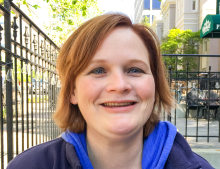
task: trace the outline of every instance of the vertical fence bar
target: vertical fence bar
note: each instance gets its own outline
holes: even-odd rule
[[[16,155],[18,155],[18,98],[17,96],[18,92],[17,83],[18,85],[17,80],[17,59],[15,56],[14,60],[15,66],[14,64],[15,72],[15,112],[16,118],[15,122],[16,122],[15,126],[16,130]],[[16,19],[18,18],[14,17],[14,21],[12,26],[13,30],[13,35],[15,43],[17,41],[16,37],[17,39],[17,30],[15,30],[19,28],[18,27],[16,23]],[[17,45],[18,44],[14,43],[14,53],[17,54]]]
[[[54,114],[55,108],[55,83],[53,83],[53,109],[52,116]],[[55,124],[53,120],[53,139],[56,138],[55,135]],[[53,74],[53,75],[54,80],[53,78],[54,82],[56,81],[55,78],[55,74]],[[52,58],[51,59],[52,61]]]
[[[0,105],[1,103],[0,112],[0,133],[1,131],[0,137],[1,137],[0,139],[1,143],[0,147],[1,145],[0,151],[1,149],[1,168],[3,169],[4,167],[4,135],[3,122],[4,124],[3,117],[3,110],[4,100],[2,92],[3,91],[2,88],[2,67],[0,64]],[[2,31],[3,29],[0,23],[0,45],[1,47],[2,35]],[[0,62],[2,59],[2,53],[1,55],[2,50],[0,48]]]
[[[50,71],[50,112],[49,110],[50,116],[50,129],[51,137],[50,138],[52,141],[53,137],[52,124],[52,117],[51,119],[52,115],[51,117],[52,113],[52,82],[51,84],[52,80],[51,82],[52,78],[52,74]],[[50,67],[51,69],[51,64]]]
[[[7,154],[8,162],[12,160],[13,158],[13,120],[12,95],[12,82],[6,81],[6,103],[7,121]],[[5,48],[9,49],[11,52],[11,15],[4,13],[4,18],[5,36]],[[8,0],[4,0],[4,7],[9,11],[11,11],[11,2]],[[6,53],[6,62],[12,62],[11,55],[11,53],[7,52]],[[6,67],[6,72],[8,72],[11,68],[12,70],[12,65],[11,63],[11,67]]]
[[[169,73],[170,79],[169,84],[171,90],[171,85],[172,77],[171,70],[172,68],[170,64],[169,69]],[[168,121],[172,122],[171,121],[171,109],[170,112],[169,111],[167,115]]]
[[[176,68],[175,69],[176,73],[175,77],[177,78],[177,71],[178,73],[177,68],[177,60],[178,58],[176,54],[175,58],[176,56],[175,65],[176,63]],[[175,114],[174,117],[175,115],[174,120],[174,125],[176,125],[176,108],[177,104],[175,102],[175,112],[174,112]],[[177,90],[176,87],[177,89],[176,85],[178,84],[176,79],[175,81],[175,91],[177,91]],[[175,101],[176,99],[176,93],[175,95]],[[180,101],[181,101],[181,100],[180,99]]]
[[[198,142],[198,120],[199,116],[198,103],[198,92],[200,91],[200,81],[199,77],[200,67],[200,57],[199,55],[198,64],[198,71],[197,69],[198,73],[197,75],[198,83],[198,87],[199,91],[197,89],[197,113],[196,126],[196,142]]]
[[[44,135],[45,125],[44,127],[45,123],[45,119],[44,104],[44,97],[45,89],[44,76],[44,72],[42,68],[42,91],[43,89],[42,96],[42,121],[43,119],[42,126],[43,136],[43,140],[42,140],[44,143]]]
[[[37,66],[35,66],[35,83],[34,81],[35,85],[35,145],[39,144],[38,143],[38,125],[37,110],[37,95],[36,91],[37,79],[37,72],[38,74],[37,70]],[[35,56],[35,64],[37,61],[37,56]]]
[[[208,78],[209,76],[208,81],[208,122],[207,135],[207,142],[209,142],[209,122],[210,108],[210,76],[211,66],[209,66],[209,71],[208,76],[209,74]]]
[[[49,100],[48,96],[48,92],[49,82],[48,76],[48,72],[46,69],[46,73],[45,73],[47,77],[47,81],[48,81],[46,89],[46,102],[45,106],[46,114],[45,113],[46,117],[46,127],[45,125],[46,129],[46,141],[48,141],[48,136],[49,134],[48,125],[49,127],[48,122],[48,98]],[[47,66],[47,63],[44,64]]]
[[[218,134],[219,138],[218,136],[218,142],[220,142],[220,111],[219,113],[217,109],[218,116],[219,128],[219,132]],[[216,77],[219,77],[219,73],[218,71],[218,76]],[[220,109],[220,103],[219,105],[219,111]],[[219,83],[219,80],[218,81]]]
[[[27,106],[28,104],[27,108],[28,112],[27,111],[28,115],[28,121],[27,119],[28,125],[27,129],[28,131],[28,145],[27,149],[28,148],[32,146],[32,117],[31,120],[31,134],[30,132],[31,137],[31,141],[30,143],[29,134],[29,125],[30,121],[29,120],[29,115],[31,118],[32,112],[29,112],[29,105],[30,107],[29,100],[29,93],[30,95],[29,90],[29,86],[30,84],[29,79],[28,75],[29,77],[28,73],[30,73],[30,66],[32,66],[28,64],[27,79],[27,91],[26,89],[27,95]],[[29,41],[30,45],[30,51],[34,51],[32,49],[32,24],[28,25],[30,26],[30,37]],[[30,53],[30,61],[31,59],[32,53]],[[29,61],[28,55],[27,57],[28,61]]]
[[[49,99],[50,97],[49,102],[49,106],[50,104],[49,109],[50,107],[49,111],[50,117],[49,116],[50,120],[50,135],[51,133],[50,137],[51,135],[50,140],[53,138],[52,124],[52,120],[51,116],[52,112],[52,83],[51,85],[52,81],[52,77],[51,74],[52,74],[50,71],[50,87],[49,88],[50,94],[48,95],[50,95]],[[51,64],[50,67],[51,69]]]
[[[218,136],[219,134],[218,141],[219,143],[220,141],[220,111],[218,116],[219,126],[219,131]],[[220,110],[220,106],[219,104],[219,108]]]
[[[25,27],[25,31],[24,35],[25,39],[26,53],[25,66],[24,64],[23,70],[23,74],[26,74],[26,101],[25,99],[26,107],[26,128],[27,134],[26,132],[27,138],[27,148],[29,148],[29,119],[28,104],[28,45],[29,41],[28,37],[30,37],[30,35],[28,33],[28,27]],[[31,31],[31,28],[30,29]]]
[[[185,126],[185,137],[187,140],[187,120],[189,112],[188,105],[187,101],[186,104],[186,112],[185,119],[186,117]],[[186,83],[187,87],[186,90],[187,88],[187,94],[188,92],[188,67],[189,63],[187,58],[187,64],[186,62],[187,68],[187,79]],[[186,97],[186,99],[187,99],[187,98]]]
[[[30,69],[31,67],[31,83],[30,81],[31,85],[30,84],[31,88],[30,90],[31,92],[31,146],[34,146],[34,123],[33,125],[34,121],[33,118],[34,120],[33,111],[33,66],[31,63],[30,67],[31,65]],[[33,56],[31,56],[31,61],[33,61],[32,58],[33,60]]]
[[[23,66],[23,62],[24,61],[20,60],[21,68],[21,115],[22,135],[21,139],[22,143],[22,151],[24,151],[24,95],[23,90],[24,92],[23,83],[23,75],[22,70]],[[20,51],[20,56],[23,57],[23,46],[22,48],[23,42],[22,27],[22,16],[20,13],[19,17],[20,21],[20,42],[21,46]]]
[[[41,97],[41,85],[40,87],[41,79],[41,70],[42,69],[38,68],[39,72],[38,71],[39,75],[38,84],[36,92],[37,92],[39,100],[38,103],[39,107],[38,105],[39,109],[38,113],[39,111],[39,145],[41,142],[41,123],[42,125],[41,120],[41,99],[40,101]],[[40,60],[38,57],[38,64],[40,64]]]
[[[21,116],[22,130],[22,151],[24,151],[24,94],[23,79],[23,72],[22,72],[21,73]],[[19,61],[21,62],[21,67],[22,69],[23,67],[23,60]],[[22,54],[22,50],[23,50],[22,48],[21,52]],[[21,72],[22,70],[21,68]]]
[[[165,109],[163,109],[163,121],[165,121]],[[166,58],[164,64],[165,66],[165,70],[166,68],[167,63],[166,62]],[[167,75],[167,70],[166,73]],[[169,77],[168,76],[168,78],[169,78]],[[168,82],[168,79],[167,80]]]
[[[57,86],[58,78],[56,75],[56,80],[57,78],[55,89],[56,89],[55,92],[55,96],[58,96],[57,90]],[[56,137],[58,137],[58,133],[57,126],[55,124],[56,130]],[[57,97],[55,97],[55,106],[57,103]],[[55,107],[55,112],[56,110],[56,105]]]

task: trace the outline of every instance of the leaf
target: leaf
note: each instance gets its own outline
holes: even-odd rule
[[[64,30],[60,27],[58,26],[57,25],[56,30],[60,31]]]
[[[73,0],[72,3],[74,6],[77,2],[77,0]]]
[[[82,16],[86,16],[86,11],[83,11]]]
[[[36,9],[40,8],[40,6],[38,5],[33,5],[32,7]]]
[[[26,5],[27,4],[26,0],[23,0],[23,4]]]
[[[70,19],[67,20],[68,24],[69,25],[74,25],[74,22]]]
[[[11,10],[11,13],[14,14],[16,13]]]

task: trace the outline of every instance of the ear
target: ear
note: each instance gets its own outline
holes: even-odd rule
[[[77,98],[74,92],[71,96],[70,101],[71,103],[75,105],[78,104]]]

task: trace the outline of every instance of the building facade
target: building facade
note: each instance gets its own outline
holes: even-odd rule
[[[142,17],[147,15],[149,18],[151,27],[155,32],[160,40],[165,37],[169,34],[169,30],[173,28],[177,28],[183,30],[189,29],[195,32],[200,30],[204,19],[208,14],[216,14],[216,0],[161,0],[161,4],[158,0],[145,0],[141,3],[143,3]],[[199,54],[220,54],[220,38],[214,38],[207,41],[204,41],[202,45],[200,45]],[[202,71],[207,71],[208,67],[211,66],[213,71],[220,71],[220,60],[217,58],[202,58],[200,62]],[[157,6],[160,5],[160,7]]]
[[[140,23],[142,18],[143,6],[143,1],[145,0],[135,0],[134,3],[134,22],[136,23]]]
[[[161,2],[157,0],[135,0],[134,7],[134,11],[135,11],[134,13],[135,23],[140,23],[143,17],[146,16],[149,18],[149,21],[151,25],[153,22],[154,15],[155,16],[156,16],[160,14],[161,10],[160,11],[160,6]]]
[[[151,25],[152,25],[154,17],[155,16],[160,15],[161,10],[160,9],[161,2],[157,0],[144,0],[143,11],[142,15],[145,16],[147,16],[149,18],[150,24]]]

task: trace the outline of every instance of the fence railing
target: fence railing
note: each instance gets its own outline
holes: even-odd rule
[[[163,55],[163,60],[167,69],[167,77],[171,92],[175,100],[176,104],[175,108],[171,110],[171,115],[163,113],[163,119],[168,120],[174,123],[180,131],[182,135],[187,138],[188,137],[195,138],[197,142],[203,140],[209,142],[220,142],[220,84],[220,66],[217,64],[220,60],[220,55]]]
[[[5,168],[8,162],[21,152],[28,148],[38,144],[55,138],[60,135],[60,131],[52,120],[52,115],[55,110],[55,104],[60,88],[55,70],[56,68],[56,60],[59,49],[53,41],[26,15],[10,0],[4,0],[4,5],[0,5],[0,10],[2,15],[0,19],[0,92],[1,95],[0,100],[0,163],[1,169]]]

